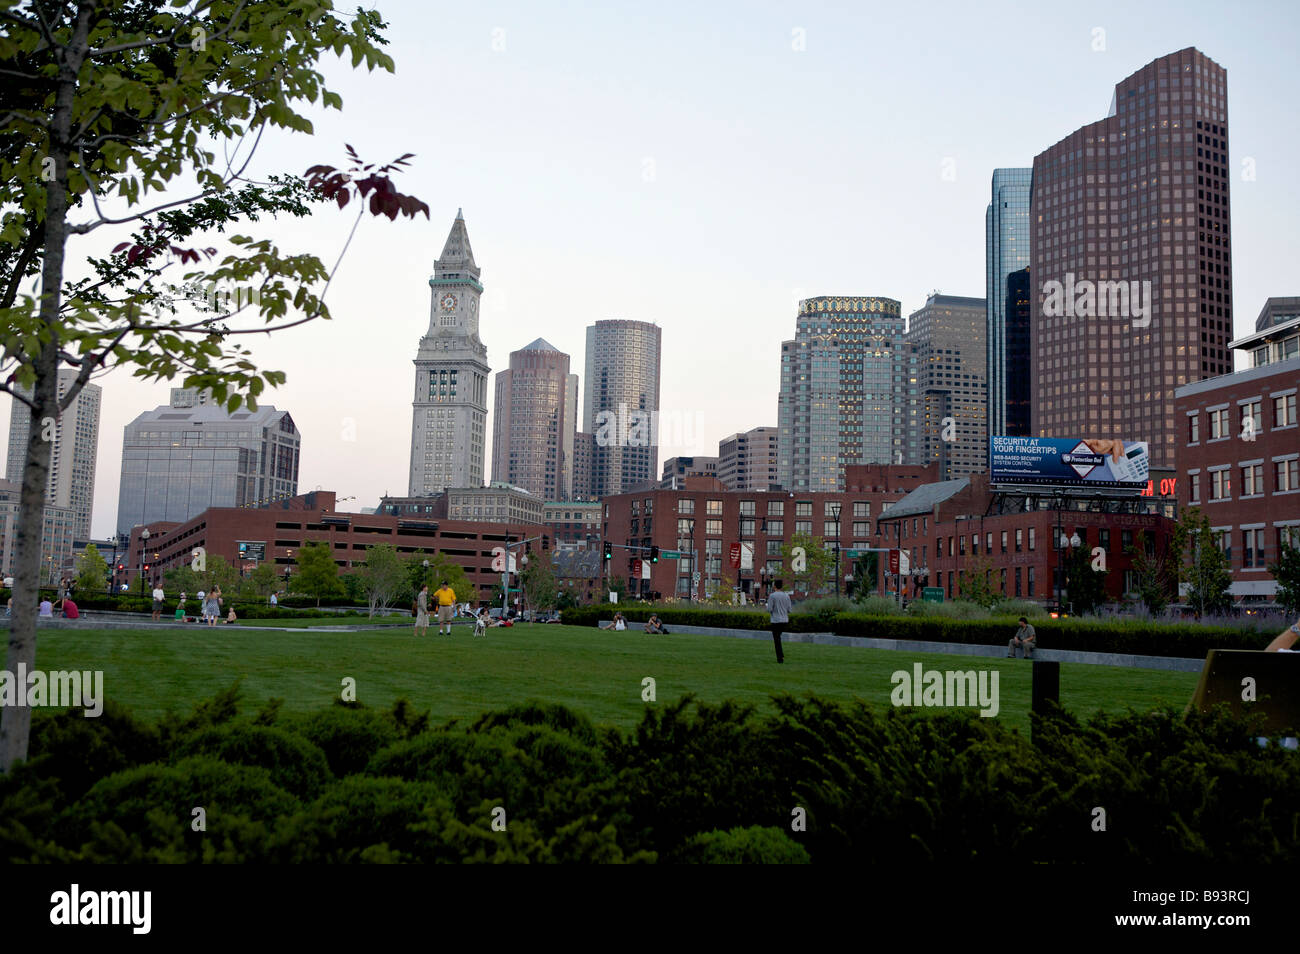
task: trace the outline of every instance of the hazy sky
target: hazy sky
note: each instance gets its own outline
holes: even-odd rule
[[[1030,166],[1035,154],[1107,112],[1115,83],[1156,57],[1194,45],[1228,70],[1237,335],[1248,331],[1267,296],[1300,294],[1295,283],[1299,76],[1294,68],[1298,11],[1294,3],[680,3],[435,3],[382,0],[397,73],[367,73],[330,59],[325,69],[345,108],[318,116],[314,136],[282,134],[266,139],[250,173],[299,172],[316,163],[342,164],[345,141],[373,161],[416,153],[399,186],[429,203],[432,221],[364,220],[328,296],[334,318],[252,344],[256,360],[289,376],[266,401],[291,412],[304,436],[300,489],[333,489],[354,508],[406,491],[416,346],[428,325],[431,267],[461,206],[485,287],[481,329],[494,372],[508,365],[508,355],[540,335],[567,353],[581,376],[585,326],[602,317],[653,321],[663,328],[662,402],[667,442],[659,454],[715,453],[719,437],[775,422],[780,341],[793,334],[796,299],[821,294],[889,296],[914,311],[931,291],[984,297],[984,211],[995,166]],[[139,413],[167,401],[169,384],[147,385],[117,371],[105,376],[93,532],[107,536],[115,523],[123,427]],[[323,206],[313,220],[260,226],[286,252],[312,252],[332,264],[352,223],[352,214]],[[72,263],[121,239],[101,232],[69,244]],[[1255,179],[1242,179],[1245,158],[1254,159]]]

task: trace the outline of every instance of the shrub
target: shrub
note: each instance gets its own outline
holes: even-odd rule
[[[992,614],[989,609],[975,602],[964,600],[947,601],[942,603],[919,600],[915,600],[909,604],[906,611],[907,615],[918,618],[936,618],[966,620],[989,619]]]
[[[895,599],[878,595],[871,595],[860,601],[848,611],[873,615],[900,615],[902,611]]]
[[[675,861],[703,864],[811,864],[811,859],[806,849],[777,827],[751,826],[746,828],[734,828],[728,831],[716,830],[695,835],[684,847]]]
[[[362,772],[371,759],[377,752],[398,740],[399,732],[391,717],[365,708],[334,705],[327,709],[309,715],[289,716],[281,723],[282,727],[299,734],[323,752],[331,772],[339,778]]]
[[[300,736],[276,727],[234,723],[204,729],[183,740],[176,750],[174,759],[197,755],[208,755],[229,763],[260,767],[268,771],[272,783],[304,800],[315,799],[331,775],[324,753],[316,746]]]

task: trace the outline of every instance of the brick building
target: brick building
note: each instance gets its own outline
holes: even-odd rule
[[[784,577],[781,553],[798,533],[819,537],[832,548],[837,540],[841,549],[874,547],[875,519],[883,509],[917,487],[935,480],[938,467],[875,464],[845,467],[845,491],[817,493],[730,491],[714,477],[679,477],[679,489],[653,489],[604,497],[603,537],[615,546],[606,572],[627,582],[629,594],[699,599],[718,586],[735,587],[748,598],[765,598],[773,580]],[[680,560],[662,558],[650,566],[650,579],[636,577],[634,560],[647,556],[651,546],[684,554]],[[700,581],[693,583],[693,552],[698,549]],[[732,544],[739,548],[740,567],[732,567]],[[841,581],[850,564],[848,556],[841,556]]]
[[[602,525],[602,505],[598,502],[552,501],[545,503],[542,522],[551,530],[557,550],[599,548]]]
[[[1180,470],[1184,476],[1178,489],[1180,507],[1198,506],[1208,519],[1219,545],[1229,557],[1233,579],[1231,591],[1235,597],[1266,599],[1274,597],[1277,586],[1266,567],[1277,560],[1284,541],[1300,548],[1300,427],[1297,423],[1297,388],[1300,383],[1300,357],[1292,357],[1177,388],[1176,411],[1181,428],[1178,446]],[[1254,335],[1245,340],[1253,352],[1266,336]]]
[[[533,537],[542,538],[523,547],[524,552],[552,548],[551,530],[538,524],[511,524],[476,521],[419,518],[399,515],[344,513],[335,511],[335,493],[319,490],[260,508],[212,508],[183,523],[160,522],[132,529],[126,563],[126,578],[134,587],[142,565],[150,565],[149,579],[159,579],[167,569],[191,564],[194,548],[203,547],[208,556],[219,555],[238,568],[248,570],[262,562],[271,562],[281,574],[291,574],[299,548],[310,541],[329,543],[341,572],[349,573],[365,560],[366,548],[380,544],[392,544],[400,555],[419,551],[443,553],[465,569],[468,579],[479,587],[481,599],[487,600],[501,575],[492,569],[493,548]],[[141,533],[147,528],[150,534],[146,543]]]
[[[975,560],[987,560],[986,577],[995,593],[1049,605],[1068,600],[1057,573],[1076,534],[1079,546],[1091,552],[1098,546],[1105,552],[1107,594],[1114,601],[1135,590],[1131,558],[1126,551],[1143,531],[1150,546],[1161,550],[1167,546],[1175,523],[1173,497],[1148,496],[1112,497],[1054,494],[1049,487],[1043,494],[1004,493],[990,487],[987,475],[976,475],[934,484],[916,490],[880,516],[876,546],[898,547],[907,551],[913,572],[905,581],[904,596],[918,599],[924,586],[941,587],[947,599],[959,598],[961,572]]]

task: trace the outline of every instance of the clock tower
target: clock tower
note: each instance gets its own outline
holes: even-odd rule
[[[463,216],[459,210],[429,283],[431,290],[430,318],[426,334],[421,339],[414,363],[416,368],[409,482],[409,496],[429,496],[451,488],[483,486],[488,368],[486,349],[479,337],[480,270],[474,260]]]

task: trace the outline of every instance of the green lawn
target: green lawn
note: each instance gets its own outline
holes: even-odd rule
[[[928,669],[988,669],[1000,672],[1000,720],[1027,731],[1031,664],[1019,659],[971,657],[788,643],[785,665],[776,665],[771,641],[697,635],[650,636],[639,632],[613,633],[575,626],[523,624],[475,639],[467,627],[458,627],[453,637],[416,637],[406,628],[356,632],[258,631],[229,626],[144,630],[45,630],[38,637],[37,668],[104,670],[105,695],[148,717],[167,710],[188,711],[193,704],[242,677],[246,709],[281,696],[288,711],[309,711],[333,703],[346,676],[356,680],[358,702],[384,708],[403,695],[439,723],[532,698],[567,704],[599,722],[630,726],[642,717],[642,678],[654,677],[659,703],[693,692],[703,700],[740,699],[767,706],[770,694],[788,691],[844,700],[858,697],[878,706],[890,706],[891,674],[920,662]],[[1083,717],[1099,709],[1149,708],[1161,704],[1186,705],[1195,689],[1198,675],[1062,663],[1061,686],[1063,706]]]
[[[336,617],[259,619],[260,618],[239,618],[237,625],[288,628],[296,628],[328,626],[360,626],[375,623],[391,624],[400,623],[409,626],[413,624],[413,620],[407,615],[401,616],[382,617],[371,620],[364,616],[356,617],[340,616]],[[227,625],[220,622],[221,627]]]

